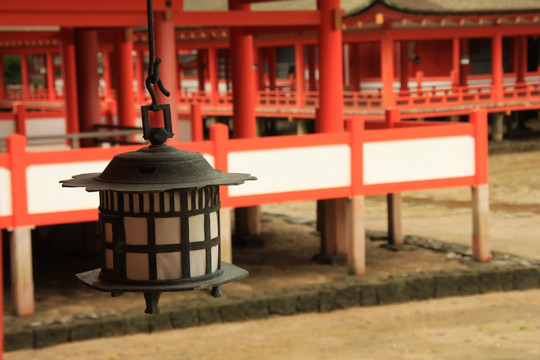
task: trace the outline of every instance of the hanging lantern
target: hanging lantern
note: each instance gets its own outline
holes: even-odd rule
[[[61,182],[66,187],[85,187],[87,191],[99,191],[99,234],[102,263],[101,268],[77,275],[80,280],[97,289],[110,292],[114,295],[125,292],[134,291],[144,292],[147,300],[147,313],[158,313],[157,303],[160,292],[201,289],[211,287],[213,296],[220,296],[220,285],[247,276],[247,271],[228,263],[221,262],[220,231],[220,206],[219,185],[236,185],[255,178],[247,174],[223,173],[212,168],[200,153],[182,150],[163,144],[154,144],[136,151],[120,154],[114,157],[102,173],[82,174]]]
[[[153,86],[157,84],[160,90],[169,96],[159,77],[158,68],[160,60],[153,57],[153,32],[151,4],[149,0],[149,24],[151,59],[146,85],[153,99],[152,105],[142,106],[143,137],[151,142],[150,146],[115,156],[102,173],[82,174],[61,182],[64,187],[84,187],[88,191],[98,191],[100,200],[99,213],[99,239],[101,246],[101,268],[76,275],[83,283],[116,296],[126,292],[143,292],[146,300],[146,313],[159,313],[158,299],[162,292],[211,288],[213,297],[221,296],[221,285],[247,276],[249,272],[234,265],[221,261],[219,185],[237,185],[256,178],[247,174],[222,172],[213,168],[200,153],[183,150],[165,144],[167,139],[173,136],[169,104],[159,104]],[[164,127],[151,127],[149,117],[150,112],[163,114]]]

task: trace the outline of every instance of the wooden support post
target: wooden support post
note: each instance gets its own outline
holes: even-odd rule
[[[503,139],[504,127],[504,114],[502,113],[493,113],[493,118],[492,139],[495,141],[502,141]]]
[[[12,230],[10,242],[11,252],[11,282],[15,314],[19,316],[29,316],[34,314],[34,286],[33,281],[32,258],[31,233],[31,227],[17,227]]]
[[[235,235],[242,237],[247,237],[255,235],[259,235],[261,231],[261,224],[260,220],[261,212],[261,206],[252,206],[248,207],[236,208],[235,217]]]
[[[319,223],[321,235],[321,253],[315,259],[327,263],[336,264],[347,255],[347,242],[349,231],[347,219],[348,215],[348,199],[344,198],[337,199],[323,200],[318,202],[318,216],[322,215],[322,219]]]
[[[473,228],[473,256],[474,260],[485,262],[491,260],[491,253],[489,237],[489,184],[482,184],[472,187],[472,196]]]
[[[402,218],[401,203],[402,198],[401,193],[393,193],[391,194],[387,194],[387,202],[388,224],[388,239],[390,244],[397,245],[403,245],[402,222]]]
[[[346,226],[347,230],[347,257],[348,271],[349,275],[363,275],[366,271],[366,253],[364,211],[364,196],[353,196],[347,200],[347,208],[346,212],[347,216],[347,222]]]
[[[472,187],[473,237],[473,258],[478,261],[487,261],[491,260],[491,255],[489,239],[489,196],[488,173],[488,151],[487,128],[487,113],[485,109],[477,109],[470,113],[470,121],[474,126],[475,150],[475,171],[476,185]]]
[[[297,128],[297,135],[302,135],[307,134],[309,133],[308,124],[309,119],[298,119],[296,120]]]
[[[221,248],[221,260],[227,262],[232,263],[232,241],[231,218],[231,208],[221,208],[220,213],[220,226]]]

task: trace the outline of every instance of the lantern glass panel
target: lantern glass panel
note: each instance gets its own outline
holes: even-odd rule
[[[148,255],[143,253],[144,254],[136,253],[126,253],[126,275],[127,279],[134,280],[149,280],[149,268]]]
[[[200,242],[205,240],[204,214],[189,217],[189,242]]]
[[[179,244],[181,241],[181,229],[180,218],[176,217],[172,217],[170,218],[155,218],[155,225],[156,243],[157,245],[172,244]]]
[[[124,217],[124,223],[126,238],[126,245],[145,245],[148,243],[147,224],[147,218]]]
[[[105,241],[111,243],[113,242],[113,233],[112,224],[110,223],[106,223],[104,224],[105,232]]]
[[[190,252],[190,267],[191,277],[196,277],[200,276],[205,275],[206,271],[206,250],[195,250]]]
[[[215,246],[211,248],[211,257],[212,261],[211,262],[211,272],[214,272],[218,270],[219,264],[219,246]]]
[[[169,280],[178,279],[182,277],[181,257],[180,253],[176,252],[172,252],[170,253],[158,253],[156,257],[157,267],[157,280]]]
[[[148,193],[144,193],[143,196],[143,212],[145,213],[149,213],[150,211],[150,202],[149,197],[150,199],[150,194]]]
[[[105,267],[109,269],[113,269],[114,267],[114,262],[113,251],[108,249],[106,249],[105,252]]]
[[[219,235],[219,224],[218,219],[217,212],[212,212],[209,217],[210,223],[210,236],[212,239],[218,237]]]

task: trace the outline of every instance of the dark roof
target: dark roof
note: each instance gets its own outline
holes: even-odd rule
[[[346,13],[348,17],[367,10],[377,4],[391,8],[400,11],[411,13],[440,15],[447,14],[474,14],[530,12],[536,12],[540,11],[540,0],[341,0],[341,7]],[[303,10],[312,10],[316,9],[316,0],[283,0],[279,1],[267,1],[260,3],[254,3],[251,8],[256,11]],[[185,11],[219,11],[228,9],[228,0],[183,0]]]
[[[449,13],[455,14],[472,13],[495,13],[538,11],[540,10],[540,1],[536,0],[378,0],[375,2],[383,3],[389,7],[399,10],[416,13],[448,14]]]

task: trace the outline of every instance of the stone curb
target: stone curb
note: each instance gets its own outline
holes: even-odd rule
[[[383,280],[368,280],[359,277],[349,276],[331,284],[322,284],[306,286],[261,294],[248,299],[232,298],[212,299],[212,301],[202,301],[172,309],[162,309],[161,314],[151,315],[131,313],[94,319],[77,319],[61,324],[44,325],[5,332],[5,351],[11,351],[30,348],[41,348],[58,344],[102,337],[138,333],[146,333],[218,323],[264,318],[276,315],[283,316],[304,313],[325,312],[352,307],[382,305],[430,299],[504,291],[523,290],[540,288],[540,266],[512,264],[513,265],[482,269],[433,271],[395,275]]]

